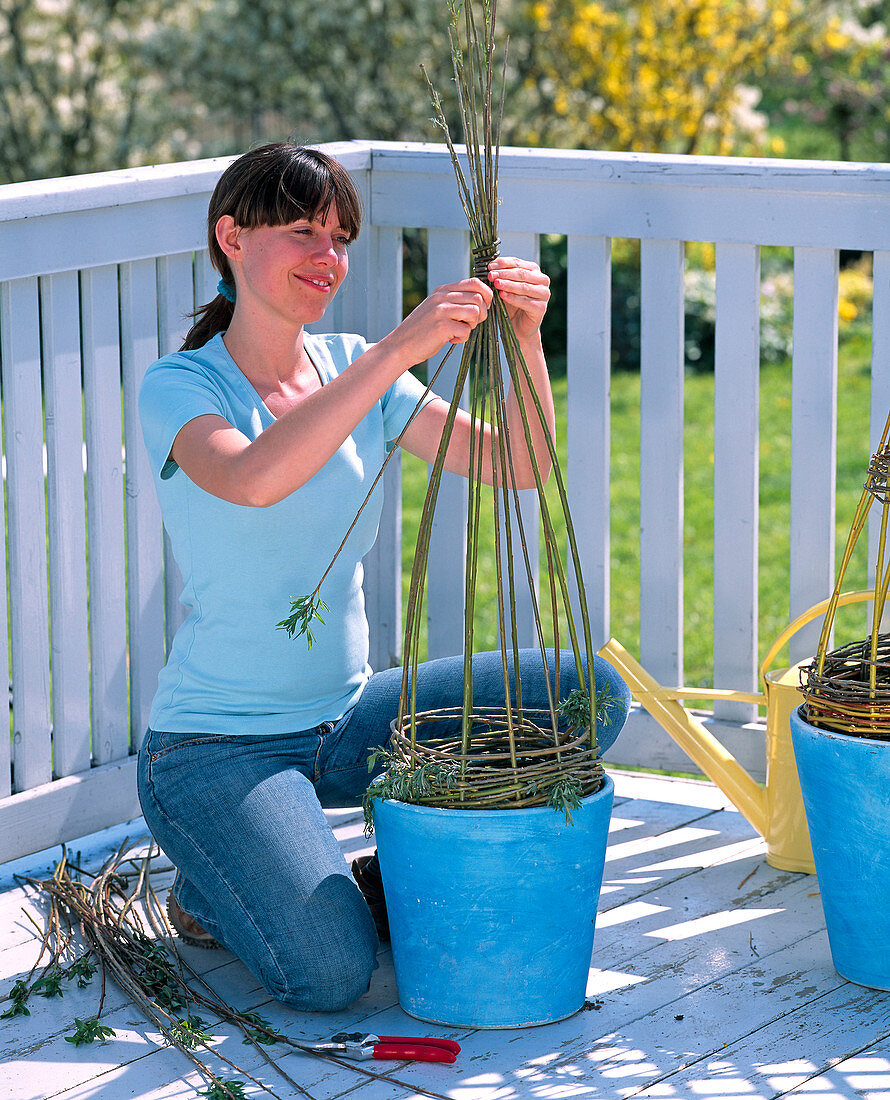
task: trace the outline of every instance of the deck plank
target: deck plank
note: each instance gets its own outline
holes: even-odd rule
[[[890,1095],[890,995],[849,984],[832,970],[816,878],[773,869],[764,862],[764,843],[715,787],[703,782],[616,773],[616,797],[588,991],[589,1009],[555,1025],[506,1031],[461,1031],[419,1024],[398,1007],[390,952],[383,951],[368,994],[343,1014],[299,1014],[270,999],[246,968],[226,952],[182,948],[184,955],[230,1003],[259,1011],[292,1036],[319,1040],[342,1028],[382,1032],[455,1034],[464,1048],[455,1066],[375,1063],[371,1069],[393,1074],[402,1084],[370,1080],[294,1051],[280,1058],[283,1068],[317,1100],[407,1100],[427,1090],[455,1100],[600,1100],[696,1098],[861,1097],[884,1100]],[[31,999],[32,1016],[0,1022],[0,1100],[186,1100],[206,1087],[183,1056],[166,1046],[125,996],[109,984],[106,1017],[119,1036],[107,1044],[75,1049],[63,1039],[74,1016],[94,1013],[98,991],[71,989],[62,1000]],[[38,933],[22,914],[23,907],[39,921],[44,911],[32,888],[16,883],[11,872],[46,875],[59,850],[0,868],[0,994],[34,964]],[[213,1065],[223,1067],[216,1054],[230,1055],[284,1100],[301,1095],[235,1035],[215,1027]],[[95,868],[141,825],[138,821],[84,841],[82,859]],[[330,815],[347,858],[370,848],[355,811]]]
[[[821,1097],[833,1079],[855,1072],[857,1064],[869,1063],[877,1073],[876,1063],[883,1058],[885,1067],[890,1033],[890,1005],[885,994],[844,982],[825,994],[814,998],[754,1033],[732,1043],[716,1055],[689,1065],[636,1095],[647,1100],[661,1100],[700,1093],[702,1082],[719,1080],[728,1095],[736,1093],[764,1099],[787,1095],[802,1096],[812,1091]],[[837,1049],[839,1033],[846,1050],[860,1050],[857,1055],[836,1064],[836,1056],[829,1052]]]

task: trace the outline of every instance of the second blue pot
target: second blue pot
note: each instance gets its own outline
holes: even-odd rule
[[[796,710],[791,713],[791,729],[833,963],[837,971],[848,980],[869,987],[890,990],[890,780],[890,746],[888,742],[845,735],[811,726]]]
[[[399,1001],[406,1012],[420,1019],[452,1026],[506,1028],[548,1023],[574,1014],[584,1005],[614,788],[608,775],[601,790],[585,799],[569,825],[563,814],[546,807],[504,810],[450,810],[379,800],[374,803],[375,830],[387,904]]]

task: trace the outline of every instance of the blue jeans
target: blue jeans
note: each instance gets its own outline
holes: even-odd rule
[[[325,722],[312,729],[279,735],[174,733],[148,730],[138,761],[138,790],[145,818],[158,844],[177,867],[176,896],[182,908],[242,960],[274,998],[305,1011],[339,1011],[367,991],[378,948],[375,926],[322,809],[358,805],[369,782],[368,753],[389,741],[391,721],[397,716],[402,669],[394,668],[373,674],[355,707],[336,722]],[[454,656],[426,663],[418,668],[418,711],[461,705],[464,661]],[[503,680],[499,653],[474,656],[474,702],[480,706],[503,706]],[[608,681],[620,703],[610,724],[598,725],[600,752],[612,744],[623,723],[630,694],[612,667],[597,657],[594,672],[598,691]],[[524,708],[548,708],[541,652],[527,649],[519,655]],[[573,659],[565,653],[561,666],[561,697],[578,684]]]

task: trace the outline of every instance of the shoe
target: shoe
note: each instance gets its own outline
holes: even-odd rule
[[[170,923],[182,941],[192,946],[208,949],[217,949],[221,947],[220,943],[193,918],[182,909],[175,897],[171,888],[167,898],[167,912]]]
[[[370,855],[363,856],[353,861],[351,868],[352,874],[370,910],[381,943],[389,942],[390,938],[389,924],[379,863],[376,852]]]

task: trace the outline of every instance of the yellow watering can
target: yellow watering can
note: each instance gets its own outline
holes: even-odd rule
[[[790,712],[803,701],[799,689],[799,669],[808,659],[788,668],[766,671],[777,653],[798,630],[826,611],[831,600],[827,598],[795,619],[776,640],[760,667],[763,694],[718,689],[668,688],[661,685],[612,637],[598,652],[621,674],[632,694],[694,762],[719,787],[767,843],[767,862],[776,868],[813,874],[815,869],[790,732]],[[757,783],[713,734],[678,701],[689,698],[750,702],[766,707],[766,785]],[[874,590],[842,593],[837,600],[838,605],[874,599]]]

